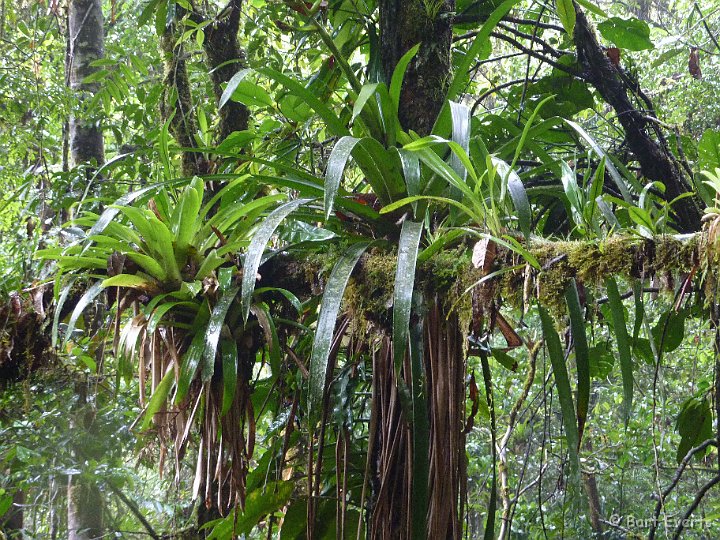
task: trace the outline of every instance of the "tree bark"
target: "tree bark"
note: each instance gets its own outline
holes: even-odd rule
[[[451,75],[452,14],[455,8],[455,0],[380,0],[380,31],[382,63],[385,79],[389,83],[397,63],[406,52],[420,42],[421,47],[406,71],[400,99],[399,116],[402,127],[425,136],[430,133],[444,103]]]
[[[96,484],[88,481],[79,476],[70,476],[68,480],[68,540],[90,540],[99,538],[103,536],[102,502],[102,495]]]
[[[627,143],[641,167],[642,173],[648,180],[661,182],[666,186],[665,200],[669,202],[692,190],[686,180],[669,150],[652,138],[649,132],[652,126],[645,113],[635,108],[628,97],[629,86],[619,67],[614,66],[598,42],[594,32],[582,10],[576,6],[577,18],[574,35],[579,60],[586,78],[598,91],[604,100],[614,108],[618,119],[625,130]],[[673,204],[676,227],[681,232],[694,232],[699,230],[702,215],[696,197],[686,197]]]
[[[13,504],[4,516],[0,517],[0,530],[6,535],[8,540],[18,539],[22,538],[22,532],[24,525],[24,514],[23,510],[25,503],[25,493],[19,489],[13,493]],[[8,473],[11,471],[5,471]]]
[[[87,83],[83,80],[97,70],[91,63],[102,58],[104,54],[104,37],[102,8],[100,0],[70,0],[68,8],[68,54],[67,65],[69,85],[79,104],[69,118],[71,166],[76,166],[84,164],[99,166],[104,162],[104,149],[101,119],[86,107],[90,99],[100,88],[99,83]]]
[[[219,102],[223,92],[223,84],[227,83],[240,69],[247,67],[245,51],[239,46],[238,37],[242,0],[231,0],[225,11],[229,11],[227,17],[214,19],[212,23],[205,28],[205,39],[203,46],[206,55],[216,101]],[[220,122],[216,141],[221,142],[234,131],[239,131],[248,129],[249,113],[248,109],[244,104],[230,100],[219,110]]]
[[[87,165],[86,176],[89,182],[91,173],[104,163],[104,146],[101,119],[87,108],[90,97],[100,89],[99,83],[85,83],[85,78],[94,73],[98,69],[91,64],[104,56],[104,35],[102,6],[100,0],[70,0],[68,8],[68,40],[66,65],[69,85],[79,104],[78,108],[71,115],[69,121],[70,158],[72,167]],[[69,540],[82,540],[101,537],[102,533],[102,496],[95,483],[79,476],[74,478],[70,476],[68,480],[67,494],[68,534]],[[83,391],[77,395],[81,406],[73,413],[82,416],[86,399]]]
[[[170,131],[178,144],[185,149],[182,155],[182,173],[186,176],[202,175],[207,173],[207,163],[202,154],[188,149],[195,147],[194,135],[197,131],[197,124],[192,104],[192,99],[185,54],[181,44],[176,45],[178,34],[175,21],[166,30],[159,41],[164,60],[164,78],[163,95],[161,103],[161,113],[164,121],[170,120]],[[183,11],[178,5],[177,10]],[[182,18],[178,15],[177,19]]]

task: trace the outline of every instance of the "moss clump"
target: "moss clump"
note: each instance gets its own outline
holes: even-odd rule
[[[696,235],[685,241],[681,241],[675,238],[669,237],[661,237],[656,243],[654,267],[655,273],[661,274],[672,273],[682,273],[689,272],[700,260],[698,248],[700,243],[700,238]]]
[[[392,317],[391,313],[392,299],[397,263],[397,256],[395,252],[388,253],[377,250],[373,250],[361,258],[354,274],[348,284],[345,294],[345,304],[355,315],[384,327],[391,325]]]

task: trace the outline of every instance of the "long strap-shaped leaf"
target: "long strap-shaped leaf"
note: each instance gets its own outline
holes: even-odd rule
[[[266,246],[268,242],[281,222],[291,213],[300,206],[311,201],[311,199],[296,199],[280,206],[268,215],[264,222],[262,223],[253,237],[249,246],[245,259],[245,263],[243,267],[243,276],[241,294],[241,303],[244,320],[248,319],[250,311],[251,300],[255,285],[257,272]]]
[[[396,374],[398,373],[404,359],[407,344],[414,286],[416,266],[419,245],[423,224],[407,220],[403,222],[399,240],[398,255],[394,288],[393,313],[393,354]]]
[[[237,382],[237,368],[238,354],[236,342],[232,339],[223,339],[220,344],[221,350],[223,377],[223,396],[221,414],[223,416],[227,413],[231,406],[236,392]]]
[[[344,136],[335,144],[328,160],[325,179],[324,199],[325,219],[328,219],[331,215],[336,195],[343,177],[343,174],[354,148],[361,139],[350,136]]]
[[[203,383],[213,377],[216,354],[221,332],[227,313],[239,290],[237,286],[224,291],[217,304],[214,307],[209,320],[207,330],[205,334],[205,345],[203,353],[203,361],[201,373]]]
[[[620,361],[623,384],[623,413],[626,426],[628,422],[632,408],[633,392],[633,374],[632,359],[630,347],[630,340],[627,331],[626,323],[622,301],[618,290],[617,283],[614,278],[611,277],[606,279],[605,283],[607,291],[607,296],[614,328]]]
[[[358,260],[372,242],[364,241],[351,245],[335,264],[326,285],[321,304],[310,361],[308,388],[308,401],[311,417],[322,402],[325,388],[326,371],[336,322],[344,292],[351,274]]]
[[[94,284],[85,292],[76,305],[72,313],[66,329],[63,341],[63,346],[69,340],[75,328],[77,321],[82,313],[104,289],[103,282],[99,281]]]
[[[563,419],[571,462],[572,469],[578,471],[578,430],[575,415],[575,409],[561,343],[553,321],[547,310],[543,306],[539,306],[542,328],[548,352],[552,366]]]
[[[577,388],[577,419],[579,436],[581,440],[588,414],[590,391],[590,377],[589,352],[584,318],[575,280],[571,279],[565,293],[570,319],[570,323],[575,352],[578,379]]]

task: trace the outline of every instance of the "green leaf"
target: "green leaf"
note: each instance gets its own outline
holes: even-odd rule
[[[245,104],[247,106],[251,106],[263,108],[272,108],[274,105],[273,99],[263,87],[256,83],[249,81],[241,81],[235,89],[231,97],[231,100]]]
[[[184,355],[177,387],[176,395],[174,400],[176,404],[181,402],[187,394],[191,383],[195,376],[198,366],[203,355],[205,344],[205,334],[207,327],[203,324],[196,332],[191,342],[190,346]]]
[[[716,168],[720,167],[720,131],[708,129],[704,131],[698,145],[698,168],[702,170],[708,170],[712,171]]]
[[[654,45],[650,39],[650,28],[646,22],[635,18],[623,19],[619,17],[612,17],[597,25],[598,30],[603,37],[619,48],[634,51],[640,51],[654,48]]]
[[[452,122],[452,141],[462,148],[463,152],[453,152],[450,158],[450,165],[456,172],[461,179],[465,182],[467,174],[472,168],[469,159],[463,159],[469,150],[469,143],[471,132],[470,109],[464,104],[453,102],[449,102]]]
[[[589,348],[589,364],[591,377],[597,379],[604,379],[608,377],[612,371],[615,359],[614,354],[607,343],[603,343]]]
[[[420,240],[424,224],[405,220],[402,225],[399,241],[397,263],[394,287],[393,306],[393,352],[396,375],[399,375],[400,369],[404,360],[407,345],[413,293],[415,282],[416,265]]]
[[[343,177],[344,172],[353,150],[360,141],[360,139],[352,136],[345,136],[337,141],[328,159],[325,178],[324,200],[325,216],[326,221],[330,217],[336,196]]]
[[[607,13],[602,9],[598,6],[589,0],[575,0],[578,4],[586,8],[590,12],[604,19],[608,17]]]
[[[105,288],[102,281],[99,281],[94,284],[85,292],[77,303],[72,313],[66,329],[63,341],[63,346],[67,343],[75,328],[77,321],[84,311]]]
[[[267,67],[256,70],[281,84],[313,109],[323,120],[333,135],[340,136],[344,136],[349,134],[347,127],[341,122],[338,116],[326,105],[317,98],[313,93],[308,91],[302,84],[279,72]]]
[[[115,200],[113,204],[107,207],[98,218],[88,233],[88,238],[102,233],[110,224],[120,211],[121,208],[126,206],[146,194],[158,190],[162,184],[153,184],[127,194]]]
[[[476,36],[470,48],[457,67],[455,71],[455,75],[450,86],[446,97],[446,101],[453,101],[457,99],[466,83],[471,66],[478,60],[483,60],[488,58],[491,52],[490,35],[500,21],[520,0],[506,0],[496,9],[489,16]]]
[[[227,153],[238,152],[243,148],[248,145],[249,142],[257,138],[257,134],[255,132],[248,130],[243,130],[241,131],[235,131],[229,134],[217,147],[217,152],[221,154]]]
[[[422,200],[440,202],[458,208],[464,212],[470,217],[479,221],[480,219],[471,209],[461,203],[449,198],[433,196],[420,196],[407,197],[383,207],[380,211],[381,214],[387,214],[404,206]]]
[[[145,290],[152,288],[155,284],[154,281],[150,280],[143,276],[132,274],[120,274],[106,279],[102,281],[102,288],[115,287],[120,287],[135,288]]]
[[[231,305],[235,299],[239,291],[239,287],[233,287],[224,292],[214,307],[210,317],[205,338],[205,344],[203,356],[203,361],[201,373],[201,381],[206,382],[214,375],[215,361],[216,354],[221,332],[224,325],[226,316]]]
[[[0,499],[0,519],[4,516],[12,506],[13,502],[13,496],[8,494],[4,494]],[[0,494],[2,494],[2,491],[0,491]]]
[[[237,362],[238,358],[237,345],[233,339],[223,339],[220,344],[221,352],[223,376],[223,396],[221,414],[223,416],[227,413],[235,397],[237,382]]]
[[[393,113],[397,114],[399,106],[402,86],[404,77],[408,66],[419,50],[420,45],[419,43],[407,51],[398,61],[393,72],[390,84],[389,91],[390,100],[393,106]]]
[[[590,362],[584,315],[580,302],[575,279],[572,278],[565,292],[565,296],[569,314],[573,342],[574,346],[578,379],[577,388],[577,417],[579,436],[581,440],[587,418],[590,396]]]
[[[576,14],[573,0],[556,0],[556,9],[558,17],[564,29],[565,29],[569,36],[573,36],[576,19]]]
[[[233,75],[233,77],[229,80],[227,85],[224,90],[218,103],[218,109],[221,109],[230,99],[238,86],[252,70],[248,68],[244,68],[239,71]]]
[[[367,84],[362,87],[360,91],[353,107],[353,111],[351,119],[351,123],[361,114],[365,106],[370,98],[374,96],[378,87],[379,83],[374,83],[370,84]]]
[[[288,202],[280,206],[270,213],[257,230],[248,248],[243,267],[243,275],[241,297],[242,314],[246,322],[249,316],[252,296],[255,287],[256,277],[265,248],[268,242],[281,222],[291,213],[303,204],[309,203],[312,199],[297,199]]]
[[[364,241],[350,246],[335,264],[325,287],[320,308],[310,361],[310,371],[308,383],[308,404],[311,415],[316,414],[316,410],[322,402],[325,389],[325,379],[330,350],[333,341],[335,325],[346,286],[350,276],[358,260],[372,242]]]
[[[572,466],[574,470],[578,470],[578,453],[579,437],[572,394],[560,339],[554,325],[552,318],[543,306],[539,306],[540,315],[543,333],[550,358],[559,399]]]
[[[677,450],[676,457],[678,463],[680,463],[691,449],[704,441],[713,437],[712,426],[712,417],[710,401],[707,397],[690,397],[683,405],[676,421],[676,429],[681,436],[681,440]]]
[[[406,194],[406,188],[401,171],[402,166],[399,156],[390,152],[377,140],[369,137],[365,137],[359,141],[352,154],[356,163],[364,174],[373,191],[384,205]]]
[[[227,517],[205,524],[202,528],[206,529],[212,527],[212,532],[207,536],[207,540],[222,540],[249,535],[252,530],[261,520],[265,516],[279,510],[288,503],[295,487],[295,481],[270,481],[265,485],[248,493],[245,503],[245,512],[241,511],[239,505]]]
[[[568,119],[563,120],[578,133],[582,139],[586,141],[597,155],[605,158],[605,166],[622,195],[625,201],[632,204],[633,200],[628,184],[625,178],[621,176],[617,169],[607,154],[593,138],[587,132],[587,131],[578,124]]]
[[[176,262],[180,267],[184,266],[187,260],[188,249],[197,229],[197,222],[202,202],[202,198],[204,190],[204,184],[202,180],[196,177],[182,192],[170,219],[170,224],[174,239],[175,247],[175,256]]]
[[[197,303],[186,301],[174,301],[172,302],[164,302],[155,309],[148,320],[147,329],[147,334],[150,335],[155,332],[165,314],[175,307],[181,306],[193,309],[197,309]]]
[[[125,253],[128,258],[140,266],[141,269],[146,273],[150,275],[159,281],[165,281],[168,277],[165,270],[156,259],[147,255],[133,251],[130,251]]]
[[[517,372],[518,368],[518,363],[516,359],[501,349],[492,348],[491,353],[492,357],[505,368],[513,372]]]
[[[622,302],[615,279],[609,276],[605,281],[609,306],[619,354],[622,378],[623,382],[623,415],[626,426],[629,420],[632,408],[633,394],[634,390],[633,385],[633,370],[630,341],[627,331],[625,316]]]
[[[677,349],[682,343],[684,338],[685,322],[689,311],[684,309],[677,312],[672,308],[662,314],[658,320],[657,324],[652,328],[651,333],[656,346],[656,350],[663,352],[671,352]]]
[[[516,211],[520,228],[526,240],[529,240],[531,223],[532,219],[530,203],[524,186],[518,174],[505,162],[497,158],[493,158],[493,163],[497,170],[499,175],[504,178],[507,183],[507,190],[510,196]]]
[[[170,365],[163,378],[153,392],[150,401],[144,414],[143,421],[141,427],[141,431],[144,431],[148,429],[154,416],[161,408],[165,404],[174,380],[174,370]]]

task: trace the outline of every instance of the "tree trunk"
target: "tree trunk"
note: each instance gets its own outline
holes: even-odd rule
[[[96,485],[79,476],[69,476],[67,493],[68,503],[68,540],[89,540],[103,537],[102,503],[102,494]]]
[[[444,102],[451,75],[452,14],[455,8],[455,0],[380,0],[380,31],[382,62],[385,79],[389,83],[396,65],[400,58],[416,44],[421,43],[421,47],[406,71],[399,104],[399,118],[404,129],[415,131],[423,136],[430,133]]]
[[[372,439],[373,495],[370,522],[370,538],[460,538],[462,534],[462,512],[465,464],[464,409],[464,353],[463,340],[456,314],[448,318],[441,298],[434,296],[430,301],[427,317],[416,339],[422,341],[422,366],[415,366],[409,356],[403,359],[403,381],[396,380],[390,340],[386,341],[374,362]],[[452,14],[455,8],[455,0],[380,0],[380,31],[382,64],[385,80],[389,83],[398,62],[407,51],[420,43],[418,52],[407,68],[402,86],[398,113],[402,127],[422,135],[430,134],[444,103],[451,75]],[[412,386],[422,406],[415,411],[412,424],[407,423],[407,414],[401,413],[402,393]]]
[[[161,111],[164,121],[170,120],[170,130],[178,145],[186,149],[196,147],[194,135],[197,131],[197,125],[193,108],[190,84],[187,69],[185,54],[181,44],[176,45],[178,38],[177,25],[174,21],[166,30],[160,40],[161,50],[164,60],[164,80],[163,97],[161,103]],[[202,153],[185,150],[182,156],[182,173],[186,176],[202,175],[207,173],[207,164]],[[178,5],[177,10],[183,11]],[[177,21],[182,17],[178,14]]]
[[[4,516],[0,517],[0,529],[6,536],[10,540],[22,538],[22,532],[24,525],[24,514],[23,510],[25,503],[25,493],[21,490],[16,490],[13,495],[13,504]],[[8,473],[11,471],[5,471]]]
[[[71,165],[76,166],[84,164],[99,166],[104,162],[104,148],[101,120],[86,108],[90,99],[99,89],[99,83],[84,83],[84,79],[98,69],[90,64],[104,56],[104,47],[103,15],[100,0],[70,0],[68,10],[68,54],[67,65],[69,85],[79,104],[71,115],[69,120]]]
[[[217,19],[205,28],[205,39],[203,47],[206,54],[214,91],[216,102],[219,102],[223,92],[223,84],[227,83],[240,69],[247,67],[245,51],[238,45],[238,37],[242,0],[231,0],[228,6],[231,10],[226,18]],[[231,100],[226,103],[223,108],[218,111],[220,118],[217,141],[221,142],[234,131],[239,131],[248,129],[249,111],[245,105]]]
[[[88,180],[93,172],[104,163],[104,149],[102,128],[100,118],[87,109],[89,98],[99,90],[99,83],[85,83],[83,80],[98,69],[91,64],[104,56],[104,36],[102,7],[100,0],[70,0],[68,8],[68,40],[66,65],[69,85],[79,104],[69,119],[70,161],[73,167],[87,165],[86,176]],[[68,528],[68,539],[73,540],[82,540],[101,537],[102,533],[102,500],[100,492],[95,483],[79,476],[68,478],[67,494]],[[77,398],[81,406],[74,413],[78,418],[77,422],[81,425],[85,402],[85,395],[82,391]]]
[[[688,185],[678,165],[667,148],[658,129],[657,133],[660,144],[650,136],[649,131],[653,127],[647,113],[635,108],[628,97],[629,84],[620,67],[616,67],[610,60],[598,42],[596,36],[582,10],[576,6],[577,18],[574,35],[579,60],[586,77],[596,88],[604,100],[614,108],[618,119],[625,130],[627,143],[641,167],[642,173],[648,180],[661,182],[666,186],[665,200],[669,202],[692,190]],[[695,196],[683,198],[674,204],[674,220],[679,231],[687,233],[699,230],[702,215]]]

